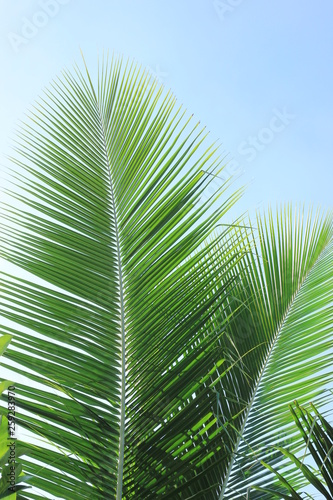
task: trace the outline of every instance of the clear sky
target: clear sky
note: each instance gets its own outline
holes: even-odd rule
[[[332,206],[333,164],[332,134],[333,108],[333,71],[332,67],[333,23],[333,2],[329,0],[310,1],[306,0],[107,0],[0,0],[1,119],[0,152],[8,152],[9,139],[26,110],[43,89],[66,65],[69,69],[74,61],[81,63],[80,46],[93,72],[96,67],[97,54],[105,49],[133,58],[151,69],[201,123],[207,126],[212,141],[219,139],[231,162],[225,174],[237,173],[242,175],[238,181],[249,186],[245,195],[234,210],[237,214],[249,210],[252,215],[257,207],[288,201],[311,203],[327,208]]]

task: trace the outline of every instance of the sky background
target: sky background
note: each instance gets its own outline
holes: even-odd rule
[[[333,165],[332,135],[333,125],[333,71],[332,67],[333,25],[333,2],[329,0],[274,0],[0,0],[0,58],[1,68],[0,91],[0,171],[7,162],[4,155],[10,153],[10,143],[19,122],[33,102],[64,67],[71,68],[76,61],[81,65],[80,47],[91,71],[97,70],[97,55],[108,49],[140,63],[151,71],[210,132],[211,143],[218,140],[230,162],[224,173],[225,178],[231,175],[238,177],[236,184],[248,186],[244,195],[230,214],[231,219],[247,211],[253,216],[256,209],[287,202],[311,204],[327,209],[332,207]]]
[[[10,152],[10,139],[27,109],[49,83],[64,67],[71,68],[74,62],[81,64],[80,47],[92,72],[97,68],[97,54],[109,49],[146,65],[177,98],[210,132],[211,141],[219,141],[230,162],[224,173],[225,177],[233,174],[239,177],[237,183],[248,186],[243,198],[234,209],[232,216],[248,211],[253,215],[257,207],[289,201],[331,207],[333,178],[332,159],[333,81],[332,58],[333,32],[333,2],[326,0],[315,2],[304,0],[282,0],[269,2],[262,0],[93,0],[0,0],[1,95],[0,149],[2,154]]]

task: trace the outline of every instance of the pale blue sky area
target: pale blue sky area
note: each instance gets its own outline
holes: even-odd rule
[[[333,3],[329,0],[281,0],[277,1],[257,0],[93,0],[0,0],[1,96],[0,146],[2,152],[8,151],[8,141],[27,108],[40,93],[42,88],[66,66],[70,67],[75,60],[81,64],[80,46],[93,72],[96,67],[97,53],[107,48],[149,66],[163,82],[211,133],[212,141],[219,139],[232,162],[225,173],[242,173],[240,182],[250,184],[244,197],[235,210],[237,214],[249,210],[253,214],[256,207],[288,201],[319,204],[327,208],[331,206],[333,177],[332,163],[333,77],[332,65],[333,25]]]

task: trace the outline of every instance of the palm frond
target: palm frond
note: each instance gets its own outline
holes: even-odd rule
[[[268,488],[275,480],[268,470],[263,471],[259,461],[263,460],[272,466],[283,461],[283,456],[277,451],[272,454],[272,445],[290,446],[294,450],[300,443],[299,437],[295,436],[293,421],[287,406],[297,397],[301,404],[315,398],[318,404],[323,403],[329,396],[328,392],[322,393],[326,383],[332,380],[331,352],[333,337],[332,325],[333,321],[333,266],[332,213],[322,214],[319,210],[313,215],[311,209],[306,217],[303,209],[293,210],[288,204],[278,212],[275,219],[271,209],[266,217],[258,216],[257,221],[259,243],[255,251],[246,255],[230,273],[238,276],[228,308],[223,311],[226,316],[241,303],[248,304],[232,317],[222,341],[224,347],[242,359],[242,363],[237,364],[222,381],[224,398],[220,397],[221,413],[227,423],[233,415],[240,413],[230,433],[230,455],[225,457],[223,483],[220,489],[220,498],[246,498],[247,490],[252,483]],[[252,498],[269,499],[269,493],[265,496],[261,491],[260,496]]]
[[[87,70],[84,75],[76,66],[74,75],[66,70],[34,107],[29,119],[21,128],[13,161],[13,187],[9,193],[17,203],[2,207],[2,257],[27,273],[23,277],[4,272],[2,276],[3,315],[8,321],[3,332],[14,337],[2,363],[9,367],[14,361],[16,374],[28,377],[28,381],[16,383],[18,424],[36,436],[22,465],[36,490],[25,493],[25,498],[41,498],[43,490],[55,498],[124,498],[188,497],[204,490],[215,491],[221,477],[218,464],[226,452],[221,437],[224,431],[214,412],[216,398],[214,388],[225,374],[224,359],[219,342],[225,328],[220,321],[218,331],[211,326],[207,331],[209,319],[225,300],[233,283],[216,264],[214,254],[216,243],[220,241],[229,268],[237,264],[245,252],[238,238],[226,238],[232,229],[226,227],[208,245],[203,242],[240,195],[240,191],[225,197],[226,184],[204,201],[203,196],[213,177],[208,174],[222,168],[215,144],[206,148],[206,131],[176,104],[176,99],[154,83],[150,87],[147,73],[134,65],[114,58],[103,61],[96,85]],[[224,285],[212,291],[211,282],[217,279]]]
[[[304,477],[307,483],[312,485],[323,497],[329,500],[333,497],[333,461],[332,457],[333,451],[333,428],[326,419],[317,409],[312,403],[309,409],[302,407],[295,401],[295,405],[290,405],[290,409],[293,418],[304,440],[306,447],[304,455],[306,455],[308,449],[311,456],[318,467],[318,471],[312,471],[309,466],[304,463],[304,457],[298,457],[284,448],[279,448],[279,451],[293,463],[297,466],[294,474],[297,478],[300,472]],[[285,497],[286,498],[297,499],[302,498],[292,487],[288,481],[275,471],[274,472],[279,480],[283,482],[292,495]],[[271,490],[272,498],[280,498],[280,494],[278,490]],[[261,488],[257,487],[258,492],[264,490]],[[263,462],[263,464],[267,469],[269,466]]]

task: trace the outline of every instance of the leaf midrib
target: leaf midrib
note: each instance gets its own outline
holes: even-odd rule
[[[116,247],[119,287],[119,293],[121,316],[120,314],[121,337],[121,397],[120,420],[119,445],[119,453],[117,479],[117,489],[116,500],[122,500],[122,488],[123,476],[124,456],[125,430],[125,392],[126,388],[125,386],[126,346],[125,323],[124,287],[123,281],[122,264],[119,233],[117,215],[111,173],[111,168],[108,155],[102,116],[97,100],[96,105],[100,124],[104,150],[104,154],[107,166],[110,189],[114,219],[114,226]]]
[[[230,476],[235,462],[236,454],[243,436],[247,422],[263,376],[265,372],[275,346],[280,336],[280,334],[290,310],[294,303],[297,296],[301,290],[308,276],[314,267],[318,262],[326,249],[329,243],[328,241],[324,246],[313,264],[303,278],[291,298],[285,313],[278,326],[272,342],[265,359],[257,382],[254,389],[253,394],[249,402],[248,410],[246,411],[244,421],[239,432],[230,463],[228,467],[226,476],[223,482],[221,493],[218,500],[223,500],[223,496],[227,487]]]

